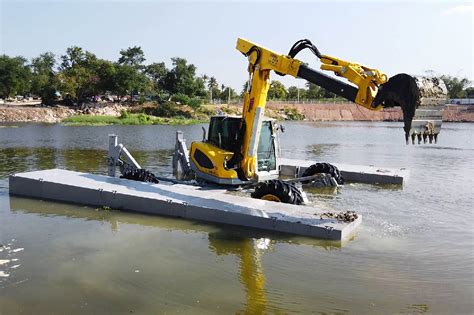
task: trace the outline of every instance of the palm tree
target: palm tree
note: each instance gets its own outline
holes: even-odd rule
[[[210,98],[212,103],[213,97],[212,92],[214,88],[218,87],[218,85],[217,81],[215,77],[210,77],[209,79],[208,86],[210,93]]]

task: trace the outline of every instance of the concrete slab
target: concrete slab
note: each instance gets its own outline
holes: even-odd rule
[[[115,209],[170,216],[210,222],[229,224],[260,229],[333,240],[344,240],[353,234],[356,228],[361,222],[361,216],[352,223],[344,223],[331,218],[320,218],[323,211],[313,207],[292,205],[249,198],[227,194],[222,190],[199,188],[183,185],[161,184],[151,184],[106,176],[55,169],[11,175],[9,179],[10,194],[14,195],[100,207],[108,207]]]
[[[390,184],[403,185],[409,177],[409,171],[403,168],[399,169],[371,166],[352,165],[346,164],[330,163],[337,166],[346,182],[356,182],[374,184]],[[316,161],[302,160],[283,158],[280,159],[281,166],[281,176],[295,176],[295,174],[301,175],[306,168],[316,163]]]

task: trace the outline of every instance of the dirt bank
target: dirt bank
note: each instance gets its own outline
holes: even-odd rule
[[[402,121],[402,113],[400,109],[387,109],[380,111],[374,112],[350,103],[346,104],[290,104],[274,103],[268,102],[266,115],[279,119],[298,119],[299,115],[294,115],[295,112],[303,114],[306,120],[315,121]],[[86,114],[91,115],[97,115],[120,116],[121,112],[125,110],[130,110],[129,106],[114,104],[102,107],[79,109],[74,109],[62,106],[54,107],[42,107],[20,106],[0,107],[0,122],[34,122],[57,123],[70,116]],[[474,122],[474,106],[451,105],[447,105],[443,113],[443,120],[453,122]],[[239,115],[241,112],[241,106],[215,106],[207,105],[210,114],[215,114],[219,108],[226,113]],[[134,111],[139,110],[134,106]]]
[[[293,107],[305,116],[305,119],[312,121],[402,121],[402,112],[400,108],[385,109],[381,111],[371,111],[362,107],[350,103],[344,104],[281,104],[277,104],[269,102],[267,107],[275,111],[282,111],[286,108]],[[444,108],[443,116],[443,120],[453,122],[474,122],[474,106],[448,105]]]
[[[115,104],[109,106],[93,108],[88,107],[81,109],[75,109],[63,106],[51,107],[12,106],[0,107],[0,122],[33,122],[56,123],[60,122],[65,118],[76,115],[88,114],[91,115],[97,115],[120,116],[121,112],[128,109],[130,107]]]

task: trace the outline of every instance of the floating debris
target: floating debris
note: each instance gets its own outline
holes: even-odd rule
[[[324,219],[324,217],[328,218],[332,218],[343,222],[351,222],[355,221],[358,217],[357,213],[354,211],[346,211],[337,213],[333,212],[326,212],[321,214],[319,218]]]

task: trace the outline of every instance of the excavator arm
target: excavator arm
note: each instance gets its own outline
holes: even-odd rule
[[[234,154],[233,164],[240,164],[243,173],[246,178],[252,178],[256,169],[258,140],[269,87],[269,77],[272,70],[281,75],[291,75],[297,78],[302,78],[369,110],[380,110],[384,108],[399,106],[403,112],[405,138],[408,144],[410,136],[414,144],[416,136],[420,144],[422,137],[424,142],[436,140],[441,127],[441,121],[442,109],[446,100],[447,91],[443,82],[435,78],[419,78],[404,74],[398,74],[389,79],[380,70],[321,54],[317,48],[308,40],[300,40],[293,45],[288,55],[282,55],[239,37],[236,48],[248,58],[249,83],[247,91],[244,95],[243,116],[243,135],[241,145],[237,150],[240,154]],[[333,72],[336,76],[343,77],[354,85],[348,84],[309,67],[294,57],[303,49],[309,49],[320,59],[322,70]],[[234,158],[239,156],[238,160]]]
[[[411,136],[413,141],[417,135],[420,143],[421,137],[436,141],[441,125],[442,109],[446,100],[447,91],[443,81],[436,78],[415,77],[405,74],[398,74],[389,79],[379,70],[326,55],[321,54],[317,48],[308,40],[300,40],[293,45],[288,55],[281,55],[244,39],[239,38],[237,42],[237,49],[249,58],[249,74],[255,76],[255,71],[261,71],[274,70],[277,74],[284,75],[288,74],[298,78],[304,79],[370,110],[378,110],[389,107],[400,106],[403,112],[405,136],[407,141]],[[321,61],[321,70],[333,72],[336,76],[343,77],[355,85],[350,85],[311,68],[294,58],[302,49],[310,49]]]

